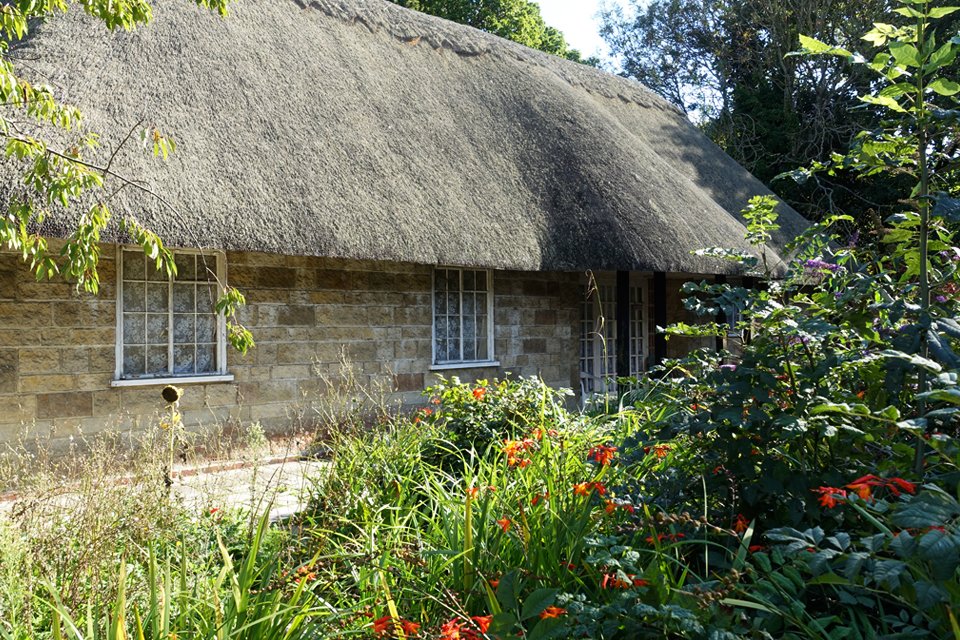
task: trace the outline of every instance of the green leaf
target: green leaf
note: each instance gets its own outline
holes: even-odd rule
[[[938,19],[944,17],[960,10],[960,7],[937,7],[929,9],[927,16],[934,19]]]
[[[943,78],[937,78],[929,83],[927,87],[930,90],[940,95],[947,96],[951,96],[960,93],[960,83]]]
[[[540,588],[531,593],[524,601],[521,613],[520,620],[526,620],[537,616],[555,601],[559,589],[551,588]]]
[[[835,55],[845,57],[852,57],[852,53],[844,49],[830,45],[811,37],[801,34],[800,33],[799,38],[802,49],[802,53],[814,55]]]
[[[866,95],[860,97],[860,101],[870,104],[874,104],[886,107],[896,112],[905,113],[907,112],[895,99],[888,96],[883,96],[879,95],[877,96]]]
[[[893,54],[894,58],[899,65],[907,67],[919,67],[921,64],[920,56],[916,46],[905,42],[898,41],[894,41],[889,44],[890,52]]]

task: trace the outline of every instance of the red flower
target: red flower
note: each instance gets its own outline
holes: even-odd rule
[[[392,633],[392,618],[389,614],[378,619],[373,622],[373,633],[379,637],[385,636]]]
[[[598,445],[590,449],[588,453],[588,459],[591,459],[601,465],[609,465],[613,459],[618,447],[602,445]]]
[[[916,494],[916,485],[899,477],[889,478],[886,485],[894,495],[899,497],[901,494],[899,490],[901,489],[911,494]]]
[[[883,480],[873,474],[867,474],[853,481],[847,485],[845,487],[858,495],[862,500],[870,500],[872,496],[873,487],[883,486],[885,484]]]
[[[473,389],[472,393],[475,400],[479,401],[483,400],[486,394],[487,390],[485,387],[478,387]]]
[[[606,492],[606,488],[604,484],[600,482],[592,482],[591,484],[592,488],[596,490],[599,495],[603,496]]]
[[[506,533],[510,528],[512,524],[511,520],[507,518],[503,518],[496,521],[500,526],[503,532]]]
[[[532,506],[537,506],[541,501],[545,501],[549,500],[549,492],[545,492],[542,494],[538,494],[534,496],[531,500]]]
[[[461,633],[462,625],[456,618],[447,622],[441,626],[439,640],[462,640],[466,637]]]
[[[486,616],[474,616],[470,618],[477,626],[482,633],[486,633],[487,632],[492,621],[493,615],[488,615]]]
[[[753,553],[757,552],[762,551],[766,548],[764,545],[750,545],[748,548],[748,552]]]
[[[737,516],[733,526],[734,531],[738,533],[742,533],[746,532],[749,527],[749,520],[742,514],[737,514]]]
[[[562,608],[552,605],[545,608],[539,615],[540,619],[555,618],[559,617],[562,615],[566,614],[566,610]]]
[[[401,620],[401,626],[405,635],[414,636],[418,634],[421,624],[406,620]]]
[[[847,492],[842,489],[831,487],[822,486],[811,491],[820,494],[819,503],[823,506],[829,508],[833,508],[840,504],[841,500],[846,498]]]

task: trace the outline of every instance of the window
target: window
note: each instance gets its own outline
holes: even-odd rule
[[[464,363],[493,362],[493,308],[491,272],[486,270],[440,268],[434,271],[433,302],[433,361],[435,365],[454,365]]]
[[[607,283],[593,283],[582,287],[580,331],[580,370],[581,392],[584,397],[613,390],[611,382],[617,375],[616,366],[618,331],[616,320],[615,286]],[[636,375],[645,370],[647,355],[646,297],[644,284],[637,277],[638,282],[631,282],[629,306],[629,336],[622,337],[629,340],[629,359],[630,375]]]
[[[151,380],[159,378],[211,376],[225,373],[224,319],[215,313],[214,305],[218,295],[218,282],[225,266],[223,256],[178,251],[174,256],[178,274],[172,279],[156,269],[154,261],[148,260],[140,249],[121,249],[119,271],[117,346],[117,367],[116,376],[118,380]]]

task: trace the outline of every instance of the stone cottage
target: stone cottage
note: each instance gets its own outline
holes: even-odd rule
[[[389,379],[395,392],[414,402],[435,373],[491,378],[511,372],[590,394],[612,374],[636,374],[670,353],[652,328],[680,318],[679,285],[684,279],[721,274],[725,266],[690,254],[707,245],[749,250],[739,212],[751,196],[769,192],[693,127],[677,110],[635,82],[531,50],[496,37],[377,0],[241,0],[224,20],[185,2],[157,2],[153,24],[131,33],[112,33],[77,10],[42,24],[13,54],[30,60],[28,73],[56,87],[61,98],[82,108],[117,168],[163,195],[172,208],[134,189],[123,189],[113,206],[132,213],[177,250],[178,276],[168,281],[120,236],[103,250],[101,295],[79,296],[68,282],[36,282],[14,254],[0,254],[0,439],[26,434],[93,432],[156,411],[159,386],[172,380],[190,386],[185,408],[190,421],[257,421],[282,428],[314,389],[319,375],[335,373],[343,354],[364,377]],[[259,345],[244,357],[226,348],[223,322],[211,309],[219,281],[236,286],[248,296],[243,318]],[[155,125],[179,143],[168,162],[157,161],[135,145],[117,147],[137,123]],[[803,219],[788,208],[782,212],[781,242],[803,227]],[[54,237],[70,232],[70,219],[49,218],[43,231]]]

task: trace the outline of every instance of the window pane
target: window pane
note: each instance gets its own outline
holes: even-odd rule
[[[477,314],[481,314],[485,316],[487,313],[487,294],[483,293],[474,294],[476,298],[475,305]]]
[[[197,285],[197,313],[211,313],[214,311],[217,299],[217,285]]]
[[[435,277],[434,290],[437,292],[442,292],[446,291],[447,285],[446,274],[448,273],[444,270],[435,270]]]
[[[474,316],[468,315],[463,318],[464,335],[464,339],[473,339],[476,334],[476,320]]]
[[[209,373],[216,371],[216,344],[198,344],[197,347],[196,373]]]
[[[129,282],[131,283],[124,283],[122,301],[123,310],[127,312],[145,311],[145,285],[142,283]]]
[[[185,284],[175,283],[173,286],[173,306],[175,312],[189,312],[191,313],[195,311],[195,285],[191,284]]]
[[[134,376],[144,375],[145,355],[145,349],[141,346],[137,347],[124,347],[123,352],[123,368],[125,375]]]
[[[473,315],[476,311],[475,294],[473,293],[463,293],[463,311],[464,315]]]
[[[447,338],[453,341],[459,342],[461,335],[460,321],[458,317],[449,317],[447,325]]]
[[[463,273],[463,291],[471,291],[475,289],[476,276],[474,271],[465,270]]]
[[[194,315],[174,314],[174,343],[180,345],[194,343],[195,339],[194,324]]]
[[[435,325],[435,334],[438,339],[447,339],[448,335],[448,321],[446,316],[440,316],[436,318]]]
[[[463,356],[464,360],[478,360],[476,349],[477,344],[474,338],[467,336],[464,340],[464,351]]]
[[[134,344],[145,344],[145,316],[142,314],[133,314],[125,313],[123,317],[123,340],[125,345]]]
[[[483,271],[476,271],[476,291],[487,291],[487,280],[488,276],[487,272]]]
[[[147,279],[151,281],[169,281],[166,272],[156,269],[156,260],[148,260],[146,265]]]
[[[155,345],[167,345],[168,341],[169,315],[165,314],[148,314],[147,319],[147,343]]]
[[[168,373],[168,349],[166,345],[163,346],[152,346],[147,348],[147,373],[152,374],[164,374]]]
[[[169,285],[165,283],[161,284],[156,284],[152,283],[147,285],[147,310],[153,312],[164,312],[168,311],[169,303]]]
[[[180,374],[192,373],[195,371],[194,364],[194,345],[176,345],[174,348],[174,372]]]
[[[216,256],[204,255],[199,255],[197,258],[197,279],[201,281],[216,281],[216,276],[218,272],[218,259]]]
[[[435,342],[435,346],[436,358],[438,362],[443,362],[447,361],[446,355],[447,353],[447,341],[443,339],[438,338]]]
[[[447,313],[450,315],[456,315],[460,313],[459,294],[455,293],[447,293]]]
[[[208,314],[197,315],[196,323],[197,341],[205,343],[216,341],[216,316]]]
[[[447,357],[447,361],[456,361],[460,360],[460,344],[458,340],[448,340]]]
[[[178,254],[174,256],[177,269],[176,281],[196,280],[197,271],[196,268],[196,257],[191,254]]]
[[[434,295],[434,309],[435,315],[444,315],[447,313],[446,298],[444,294]]]
[[[122,251],[123,271],[123,277],[124,281],[133,280],[145,280],[145,256],[140,252]]]
[[[489,353],[486,336],[484,336],[477,339],[476,346],[477,359],[481,360],[485,360],[489,359]]]

